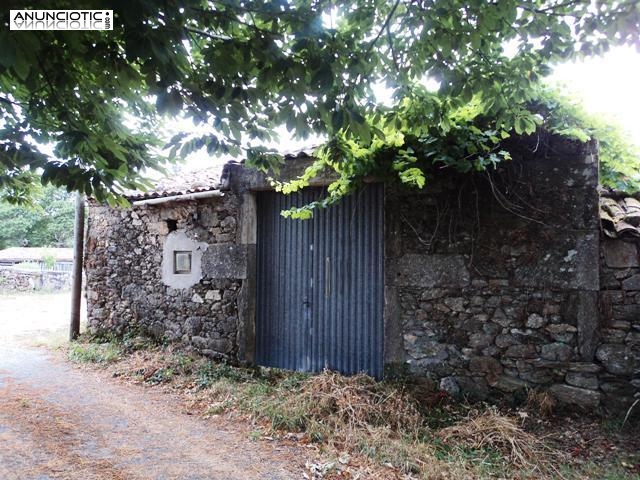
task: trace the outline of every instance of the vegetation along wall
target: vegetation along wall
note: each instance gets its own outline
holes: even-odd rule
[[[410,190],[393,184],[386,185],[384,203],[384,293],[381,305],[384,321],[383,357],[387,376],[398,372],[417,376],[453,395],[482,399],[524,399],[529,389],[546,389],[562,403],[588,408],[628,408],[640,387],[640,285],[640,265],[636,243],[601,239],[596,146],[544,135],[519,140],[508,147],[515,160],[492,172],[462,175],[442,170],[429,175],[425,190]],[[256,300],[261,288],[256,278],[257,208],[258,191],[271,188],[264,175],[232,163],[225,169],[222,198],[119,209],[93,205],[90,210],[87,259],[89,321],[93,330],[122,332],[132,327],[167,341],[176,342],[210,355],[253,363],[256,345]],[[163,263],[169,254],[192,251],[193,276],[174,284]],[[282,174],[290,178],[303,170],[310,158],[290,158]],[[316,178],[314,185],[327,185],[331,178]],[[339,295],[337,283],[325,295]],[[316,278],[331,278],[315,271]]]

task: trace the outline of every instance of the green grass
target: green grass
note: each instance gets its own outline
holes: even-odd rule
[[[120,345],[114,342],[109,342],[105,343],[71,343],[68,353],[68,356],[71,361],[78,363],[88,363],[105,364],[115,362],[119,360],[122,354],[122,349]]]
[[[305,431],[309,423],[309,419],[305,416],[307,409],[305,405],[301,404],[293,408],[282,400],[299,390],[302,383],[308,376],[307,374],[293,373],[285,373],[276,369],[235,367],[223,362],[206,361],[200,365],[196,371],[196,383],[200,389],[208,389],[218,398],[233,397],[234,402],[226,401],[214,406],[213,411],[219,413],[226,410],[234,405],[258,419],[267,421],[272,429],[296,432]]]
[[[504,456],[497,450],[489,447],[483,448],[472,448],[462,445],[447,445],[433,438],[432,443],[435,447],[435,454],[438,459],[449,463],[453,462],[463,464],[468,468],[479,472],[482,477],[492,477],[499,476],[507,467]]]

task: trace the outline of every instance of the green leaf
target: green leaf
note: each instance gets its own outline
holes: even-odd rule
[[[517,117],[514,122],[514,129],[516,133],[516,134],[520,135],[525,132],[526,127],[525,124],[524,119],[521,117]]]
[[[418,168],[414,167],[400,172],[399,176],[402,182],[419,188],[423,188],[425,184],[426,180],[422,171]]]

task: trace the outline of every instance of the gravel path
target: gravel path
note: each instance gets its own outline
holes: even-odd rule
[[[304,452],[295,447],[272,442],[250,440],[246,426],[234,424],[223,418],[205,420],[187,414],[177,397],[133,385],[120,384],[100,372],[72,368],[43,350],[21,345],[17,340],[29,335],[9,323],[34,324],[24,319],[9,320],[6,299],[0,296],[0,480],[91,479],[302,479]],[[14,313],[16,306],[15,299],[9,302]],[[38,324],[37,330],[42,332],[47,330]]]

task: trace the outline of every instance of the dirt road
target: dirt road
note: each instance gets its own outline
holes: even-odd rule
[[[16,344],[36,346],[45,344],[54,346],[66,342],[69,332],[71,304],[70,292],[49,294],[41,293],[24,294],[0,294],[0,344]]]
[[[104,374],[74,368],[54,358],[45,351],[19,344],[30,335],[14,324],[32,327],[28,312],[21,311],[19,319],[8,317],[24,299],[6,302],[4,297],[0,297],[0,480],[96,479],[301,479],[305,452],[275,442],[251,441],[246,426],[233,424],[223,419],[204,419],[188,415],[178,399],[170,395],[131,385],[121,385]],[[48,324],[36,326],[35,330],[45,335]],[[40,295],[40,302],[31,304],[44,306]],[[50,312],[45,316],[57,315]]]

